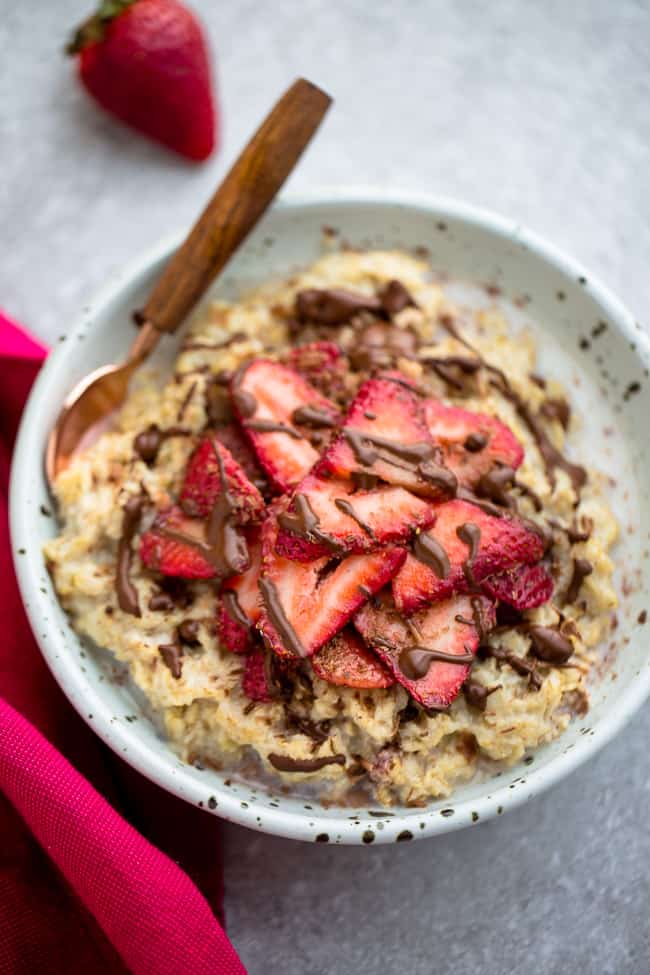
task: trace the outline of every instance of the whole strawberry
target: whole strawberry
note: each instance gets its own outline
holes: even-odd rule
[[[194,14],[177,0],[104,0],[95,14],[78,29],[67,51],[78,56],[78,68],[81,81],[94,98],[109,112],[150,138],[193,160],[205,160],[216,145],[217,132],[208,55],[203,31]]]

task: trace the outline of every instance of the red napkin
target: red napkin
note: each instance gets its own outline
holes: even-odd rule
[[[0,975],[92,973],[96,975],[131,972],[141,975],[246,974],[222,928],[222,871],[217,820],[171,796],[130,769],[94,736],[65,699],[42,660],[24,613],[13,570],[7,519],[7,486],[11,450],[24,400],[47,350],[0,312],[0,659]]]

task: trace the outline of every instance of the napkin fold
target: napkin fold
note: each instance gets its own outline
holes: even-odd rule
[[[0,311],[0,635],[0,952],[0,975],[70,975],[74,973],[156,975],[247,975],[222,927],[222,867],[218,820],[168,794],[132,770],[100,742],[72,709],[50,674],[35,643],[22,605],[13,568],[7,516],[7,492],[11,452],[24,402],[47,349]]]

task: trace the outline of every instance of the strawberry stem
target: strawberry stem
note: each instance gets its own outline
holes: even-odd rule
[[[76,29],[65,49],[65,54],[74,55],[90,44],[102,41],[105,35],[107,25],[122,13],[137,0],[102,0],[96,12]]]

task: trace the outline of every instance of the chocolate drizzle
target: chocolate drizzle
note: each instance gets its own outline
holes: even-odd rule
[[[282,772],[304,772],[306,773],[318,771],[324,767],[331,764],[335,764],[344,766],[346,761],[344,755],[340,754],[318,757],[310,759],[296,759],[272,753],[268,755],[268,759],[273,767]]]
[[[555,628],[533,625],[528,628],[528,634],[531,640],[531,652],[540,660],[551,665],[560,665],[566,663],[573,654],[573,646],[570,640]]]
[[[322,428],[332,428],[337,425],[335,420],[328,413],[308,404],[297,407],[292,413],[291,418],[292,422],[298,425],[302,425],[317,429]]]
[[[141,460],[150,465],[156,461],[158,453],[164,441],[170,437],[179,436],[191,436],[191,430],[177,426],[173,426],[163,431],[157,424],[153,423],[135,437],[133,443],[133,447],[135,451],[139,456]]]
[[[158,648],[160,654],[163,661],[170,671],[174,679],[180,679],[182,672],[182,665],[183,649],[177,636],[173,643],[161,645]]]
[[[237,509],[237,503],[230,492],[221,453],[211,441],[219,469],[221,488],[208,519],[206,531],[207,550],[205,554],[220,576],[225,577],[243,572],[249,565],[249,554],[245,538],[238,530],[234,520]]]
[[[443,546],[432,536],[425,532],[416,535],[413,545],[413,555],[421,562],[430,567],[438,578],[443,579],[447,578],[451,570],[450,562],[447,554]]]
[[[116,589],[118,604],[121,610],[137,617],[141,616],[137,591],[130,579],[130,571],[132,560],[132,541],[139,528],[141,518],[146,498],[142,495],[130,497],[123,508],[122,533],[118,545],[118,550],[116,580]]]
[[[535,663],[517,655],[500,647],[495,647],[488,645],[479,647],[479,651],[483,657],[491,657],[502,663],[507,663],[518,675],[528,677],[529,687],[538,692],[542,685],[542,679],[540,674],[536,670]]]
[[[233,620],[246,629],[250,629],[250,622],[247,615],[243,610],[239,601],[237,592],[229,589],[224,589],[221,594],[222,601],[227,613]]]
[[[471,678],[464,683],[462,690],[468,705],[476,709],[484,712],[486,710],[487,698],[494,692],[499,689],[500,685],[490,688]]]
[[[181,352],[199,350],[210,350],[215,351],[224,349],[232,344],[246,340],[249,336],[244,332],[240,331],[234,333],[225,339],[217,342],[190,342],[184,345]]]
[[[247,420],[244,424],[245,428],[254,431],[262,433],[277,432],[286,434],[295,439],[303,439],[302,434],[294,428],[288,425],[276,422],[271,420],[260,419],[258,420]]]
[[[460,392],[464,390],[465,384],[460,376],[466,378],[476,374],[481,367],[481,360],[462,356],[453,356],[439,357],[425,356],[419,360],[427,366],[441,379],[450,386]]]
[[[378,295],[382,308],[388,316],[394,316],[403,310],[408,307],[418,307],[412,296],[403,283],[396,279],[392,279],[383,286]]]
[[[460,665],[472,664],[474,657],[470,651],[463,654],[454,654],[436,650],[420,645],[414,645],[403,648],[399,654],[398,663],[399,668],[406,678],[413,681],[420,680],[426,676],[431,664],[436,661]]]
[[[540,413],[545,419],[559,422],[565,431],[567,430],[570,422],[571,412],[570,406],[564,398],[548,398],[543,403],[540,409]]]
[[[488,436],[479,432],[473,432],[469,434],[464,443],[464,449],[472,453],[477,453],[482,451],[488,443]]]
[[[468,555],[462,566],[464,576],[469,586],[475,590],[477,585],[473,572],[473,564],[480,547],[481,533],[480,527],[471,521],[457,527],[456,533],[460,540],[468,547],[469,551]]]
[[[231,398],[234,406],[239,416],[244,419],[248,418],[254,415],[257,409],[257,401],[253,394],[236,386],[231,390]]]
[[[356,522],[365,534],[372,540],[376,542],[377,540],[376,536],[372,528],[357,514],[352,505],[347,499],[339,498],[334,501],[337,508]]]
[[[310,541],[319,541],[326,545],[332,552],[338,554],[345,551],[344,546],[332,536],[320,529],[320,523],[318,517],[313,510],[306,495],[302,493],[297,493],[293,503],[295,509],[294,513],[288,512],[281,512],[277,518],[278,524],[284,529]]]
[[[371,467],[378,459],[402,469],[407,470],[453,495],[457,487],[457,479],[451,470],[435,461],[436,449],[433,444],[425,441],[413,443],[401,444],[386,438],[347,426],[342,432],[353,452],[357,462],[364,467]]]
[[[577,599],[582,585],[583,580],[593,572],[593,566],[591,562],[584,558],[575,558],[573,561],[573,570],[571,580],[565,596],[565,603],[573,603]]]
[[[265,577],[261,577],[258,584],[269,619],[277,631],[283,644],[294,656],[303,657],[307,655],[304,646],[287,617],[282,606],[277,588],[272,580]]]
[[[295,314],[300,322],[312,322],[324,325],[340,325],[346,323],[356,314],[362,311],[381,313],[383,309],[380,299],[373,295],[367,295],[342,289],[307,289],[297,293],[295,301]]]
[[[496,465],[481,476],[476,486],[476,494],[480,497],[485,497],[498,504],[511,508],[515,505],[515,500],[508,494],[508,488],[514,484],[515,472],[513,468],[506,465]]]

